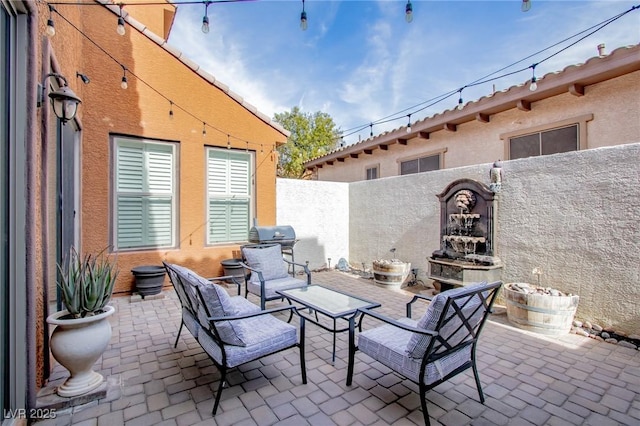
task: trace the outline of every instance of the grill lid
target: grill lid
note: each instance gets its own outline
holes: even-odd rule
[[[250,229],[249,234],[249,241],[254,243],[271,242],[286,242],[290,243],[294,241],[296,236],[293,227],[284,225],[286,226],[255,226]]]

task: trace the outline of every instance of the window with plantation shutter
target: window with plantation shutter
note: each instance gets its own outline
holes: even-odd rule
[[[208,223],[207,244],[234,242],[243,242],[248,240],[249,226],[251,222],[252,172],[252,157],[251,153],[224,149],[207,148],[207,215]]]
[[[172,247],[175,245],[175,210],[176,206],[175,169],[175,145],[171,143],[116,137],[115,142],[115,211],[114,242],[117,250]]]

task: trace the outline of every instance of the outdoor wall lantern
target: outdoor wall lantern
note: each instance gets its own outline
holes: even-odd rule
[[[70,120],[74,118],[77,112],[78,106],[81,102],[81,100],[69,87],[65,77],[57,73],[49,73],[44,78],[42,84],[38,84],[38,95],[37,106],[41,107],[44,102],[44,90],[47,78],[52,77],[58,78],[64,81],[64,85],[57,90],[53,91],[48,95],[52,103],[55,115],[61,120],[62,124],[66,124]]]

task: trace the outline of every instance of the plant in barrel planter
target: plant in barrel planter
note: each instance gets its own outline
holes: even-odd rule
[[[408,276],[411,269],[411,263],[408,263],[395,258],[390,259],[377,259],[372,262],[374,278],[374,282],[378,285],[382,287],[400,288]],[[390,252],[395,255],[396,248],[392,248]]]
[[[506,300],[507,316],[510,322],[520,328],[542,334],[551,335],[559,335],[568,333],[571,329],[572,323],[578,306],[579,296],[562,292],[554,288],[541,286],[540,279],[542,272],[539,268],[534,268],[533,274],[538,276],[538,284],[520,283],[509,283],[504,286],[504,296]]]
[[[51,315],[47,319],[47,323],[56,326],[50,338],[50,348],[55,359],[70,372],[70,376],[56,391],[61,397],[71,397],[87,393],[96,388],[104,381],[104,377],[93,370],[93,365],[106,349],[111,337],[112,331],[108,318],[116,311],[114,307],[107,305],[111,298],[118,271],[115,262],[111,260],[104,250],[97,255],[86,254],[82,256],[72,247],[67,258],[62,265],[58,265],[58,283],[63,303],[66,309]]]

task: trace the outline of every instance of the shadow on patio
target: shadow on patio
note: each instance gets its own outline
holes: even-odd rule
[[[224,390],[218,414],[212,419],[213,391],[220,376],[211,361],[185,328],[176,349],[173,345],[180,323],[179,303],[174,291],[166,291],[163,298],[132,303],[129,297],[111,300],[117,311],[112,318],[113,334],[110,346],[96,367],[108,380],[106,398],[57,412],[57,418],[41,422],[37,425],[296,425],[400,425],[423,424],[416,386],[360,352],[356,356],[354,385],[345,386],[348,351],[347,333],[339,333],[335,365],[331,365],[332,335],[312,324],[307,324],[306,351],[308,385],[302,385],[297,350],[291,349],[242,366],[228,375],[229,387]],[[504,314],[491,316],[484,329],[478,349],[478,365],[486,399],[485,405],[479,403],[472,372],[468,370],[427,393],[432,424],[459,425],[500,425],[507,424],[530,425],[640,425],[640,351],[618,346],[572,334],[559,337],[545,337],[509,326]],[[393,317],[404,316],[406,304],[413,293],[376,287],[369,281],[338,271],[314,273],[312,281],[383,303],[377,311]],[[61,380],[68,372],[56,365],[51,383]],[[363,327],[369,328],[375,324],[369,317]]]

